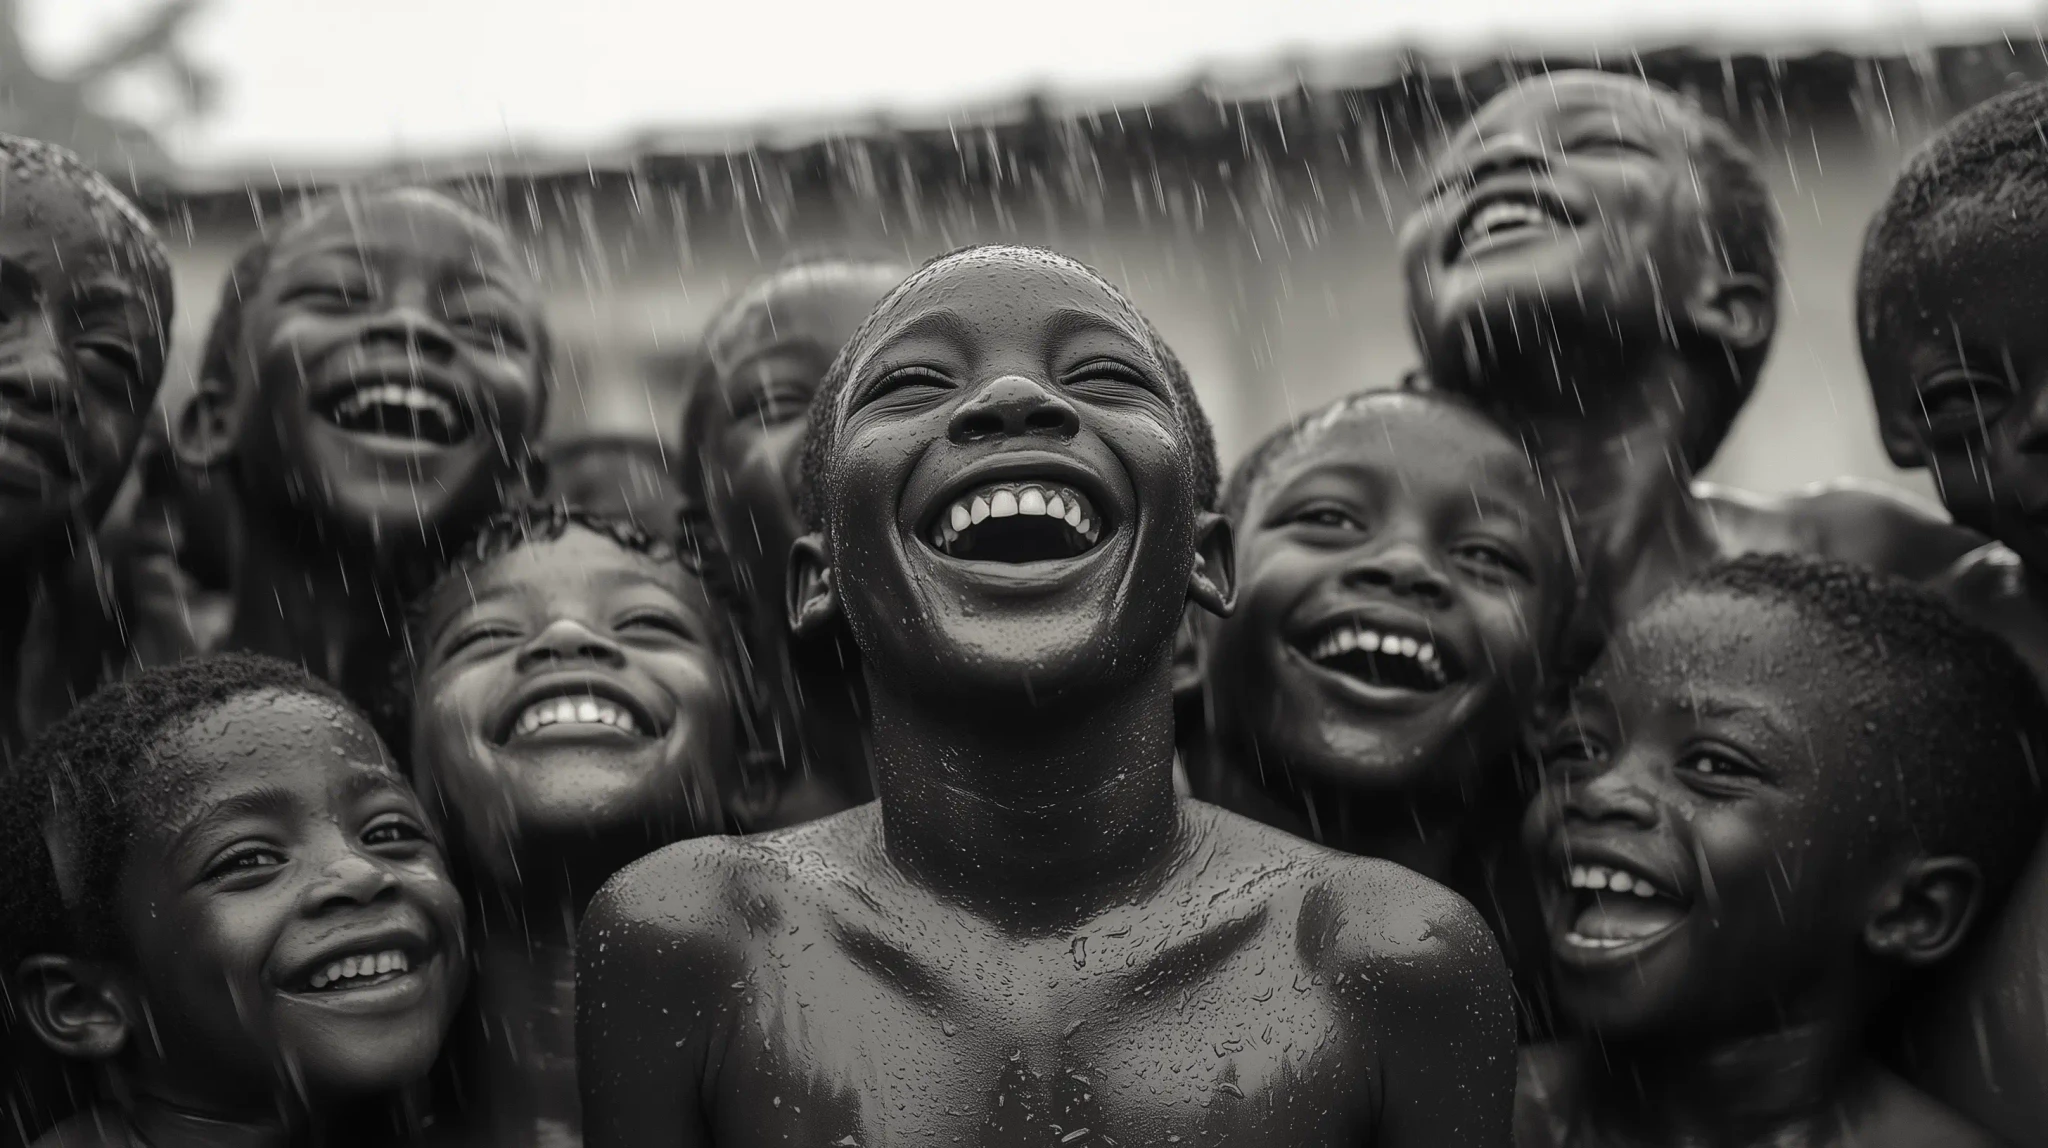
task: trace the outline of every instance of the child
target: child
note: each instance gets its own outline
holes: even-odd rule
[[[1523,804],[1516,768],[1572,603],[1574,587],[1559,519],[1519,446],[1477,412],[1442,395],[1379,391],[1353,396],[1305,416],[1256,447],[1225,488],[1224,507],[1237,530],[1238,605],[1229,618],[1199,617],[1208,736],[1189,747],[1195,795],[1347,852],[1386,858],[1460,890],[1500,922],[1505,910],[1493,869]]]
[[[879,300],[910,271],[894,262],[822,256],[793,262],[760,279],[723,306],[706,327],[702,365],[684,409],[682,484],[691,537],[710,568],[709,581],[736,616],[745,657],[741,660],[757,708],[758,738],[783,779],[783,807],[761,828],[798,823],[872,799],[856,651],[836,634],[824,641],[796,642],[789,628],[784,589],[791,546],[803,532],[796,506],[803,432],[811,400],[840,349]]]
[[[1474,912],[1439,886],[1387,863],[1338,854],[1173,794],[1172,647],[1186,606],[1227,613],[1232,599],[1230,526],[1216,513],[1213,441],[1178,364],[1124,297],[1091,271],[1047,251],[985,246],[940,257],[893,290],[845,348],[815,403],[805,452],[807,534],[794,549],[790,616],[801,631],[845,620],[861,649],[871,701],[878,802],[804,826],[750,839],[712,838],[673,846],[625,870],[594,903],[581,940],[578,1043],[591,1148],[630,1144],[1161,1143],[1492,1144],[1508,1133],[1513,1022],[1503,968]]]
[[[244,511],[233,620],[225,645],[301,661],[354,697],[382,696],[403,593],[457,539],[534,480],[533,448],[547,402],[548,346],[537,286],[525,259],[499,227],[444,195],[419,190],[342,193],[242,255],[223,294],[184,431],[173,439],[188,466],[222,469]]]
[[[21,660],[37,598],[51,595],[71,618],[67,642],[84,655],[57,661],[66,673],[77,668],[85,692],[100,668],[102,648],[116,641],[89,591],[80,602],[68,591],[74,556],[88,549],[91,531],[120,483],[163,376],[174,294],[167,255],[153,228],[113,186],[61,147],[0,134],[0,258],[9,268],[0,295],[7,321],[0,329],[0,572],[0,763],[23,734]]]
[[[574,1052],[574,925],[597,888],[623,865],[674,840],[727,829],[721,806],[734,774],[731,722],[715,612],[673,550],[624,521],[556,509],[505,514],[486,523],[417,605],[408,631],[418,666],[409,691],[411,767],[429,807],[445,821],[456,858],[469,880],[478,936],[476,1010],[479,1020],[458,1056],[478,1141],[507,1146],[573,1143],[579,1133]]]
[[[1489,101],[1437,156],[1427,197],[1402,234],[1411,316],[1431,385],[1475,398],[1514,429],[1565,502],[1585,585],[1565,661],[1582,669],[1612,629],[1675,580],[1721,557],[1754,551],[1797,551],[1854,561],[1917,579],[1930,578],[1982,540],[1893,495],[1840,482],[1775,501],[1695,484],[1756,384],[1775,326],[1778,287],[1777,214],[1756,164],[1724,125],[1682,97],[1630,77],[1568,71],[1524,80]]]
[[[154,669],[97,693],[40,738],[6,781],[0,837],[8,880],[0,883],[0,949],[18,1019],[56,1056],[102,1069],[99,1102],[50,1133],[41,1144],[142,1146],[354,1142],[335,1122],[360,1122],[365,1102],[421,1079],[435,1059],[465,982],[461,904],[420,806],[364,717],[298,667],[237,654]]]
[[[1786,555],[1753,555],[1712,567],[1672,590],[1630,622],[1584,684],[1545,753],[1546,788],[1525,821],[1552,945],[1556,999],[1586,1039],[1525,1056],[1520,1144],[1993,1145],[1993,1137],[1874,1064],[1862,1044],[1866,1020],[1909,975],[1947,959],[2011,887],[2047,809],[2035,764],[2048,742],[2048,712],[2016,657],[1996,639],[1960,621],[1928,590],[1854,566]]]
[[[2048,183],[2048,149],[2038,129],[2048,110],[2048,87],[2033,85],[1985,103],[1959,117],[1910,158],[1867,232],[1858,278],[1857,311],[1864,358],[1883,442],[1897,465],[1930,469],[1945,506],[1961,522],[1997,540],[1959,560],[1938,584],[1957,608],[2010,641],[2044,681],[2048,679],[2048,518],[2048,345],[2036,311],[2048,287],[2041,260],[2048,252],[2048,230],[2038,212]],[[2022,1144],[2048,1145],[2048,1005],[2037,989],[2048,976],[2048,851],[2042,852],[2023,880],[2007,915],[1920,1033],[1914,1058],[1927,1083],[1946,1098]]]

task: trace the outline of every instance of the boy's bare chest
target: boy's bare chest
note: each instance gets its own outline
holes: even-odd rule
[[[1194,1144],[1284,1138],[1288,1144],[1356,1143],[1369,1126],[1373,1058],[1333,986],[1302,965],[1291,936],[1257,913],[1200,922],[1193,928],[1108,927],[1026,942],[993,943],[985,934],[940,936],[833,921],[807,942],[799,925],[745,981],[734,983],[722,1055],[717,1055],[717,1123],[733,1134],[719,1143]]]

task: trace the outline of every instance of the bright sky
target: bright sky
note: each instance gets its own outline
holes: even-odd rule
[[[730,128],[737,132],[781,121],[969,107],[1043,88],[1085,97],[1150,93],[1205,72],[1221,76],[1256,74],[1282,57],[1315,66],[1400,45],[1454,52],[1501,46],[1617,51],[1685,42],[1752,49],[1827,46],[1879,51],[1997,31],[2036,35],[2043,0],[1275,0],[823,0],[213,0],[183,36],[192,56],[216,69],[224,83],[222,106],[211,121],[169,135],[174,153],[196,167],[346,162],[524,146],[569,151],[606,148],[650,130]],[[54,67],[76,58],[111,24],[132,21],[160,0],[21,0],[29,44]],[[163,94],[137,83],[115,97],[126,111],[156,108]]]

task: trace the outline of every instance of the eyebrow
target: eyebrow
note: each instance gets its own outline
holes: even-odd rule
[[[216,822],[242,817],[261,817],[276,816],[289,810],[298,800],[289,790],[273,786],[264,786],[226,798],[205,807],[185,824],[172,839],[169,852],[175,852],[187,846],[191,837]]]
[[[1128,327],[1101,313],[1077,308],[1060,308],[1051,315],[1047,324],[1047,330],[1056,337],[1071,337],[1083,334],[1098,332],[1114,334],[1141,344],[1148,342]]]
[[[922,312],[907,321],[893,332],[892,337],[898,339],[909,337],[932,337],[948,342],[963,352],[973,344],[973,329],[963,318],[949,309],[937,308]]]
[[[1711,694],[1689,694],[1673,700],[1673,708],[1701,720],[1722,720],[1746,718],[1758,721],[1775,736],[1793,745],[1805,744],[1811,740],[1787,729],[1776,720],[1766,707],[1735,697]]]

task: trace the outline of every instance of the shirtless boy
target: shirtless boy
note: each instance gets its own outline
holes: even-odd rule
[[[406,189],[345,193],[313,209],[243,255],[230,278],[204,355],[200,388],[175,443],[186,465],[226,476],[242,509],[232,623],[223,645],[300,661],[356,699],[383,697],[405,598],[452,544],[533,484],[534,453],[547,399],[548,346],[536,281],[503,229],[436,191]]]
[[[1503,966],[1474,911],[1438,886],[1385,862],[1343,856],[1173,794],[1172,647],[1186,605],[1227,613],[1232,601],[1230,529],[1214,512],[1214,448],[1181,371],[1142,318],[1096,274],[1050,252],[994,246],[936,259],[890,294],[849,343],[816,401],[806,455],[808,533],[792,553],[791,620],[807,630],[844,618],[862,650],[871,698],[878,802],[799,828],[750,839],[708,839],[673,846],[625,871],[594,903],[580,942],[578,1050],[592,1148],[660,1144],[1496,1144],[1506,1138],[1514,1028]]]
[[[681,478],[692,541],[701,551],[708,581],[735,616],[744,657],[739,662],[755,707],[757,753],[763,772],[772,771],[781,794],[765,828],[807,821],[873,799],[857,653],[840,630],[805,641],[788,627],[784,585],[790,548],[804,530],[797,508],[803,438],[811,401],[840,349],[883,296],[909,273],[909,267],[872,259],[821,257],[790,263],[748,286],[719,310],[705,328],[703,363],[687,400],[682,437],[686,456]]]
[[[2048,200],[2048,150],[2037,129],[2048,112],[2048,87],[2035,85],[1985,103],[1961,116],[1910,158],[1867,233],[1858,279],[1857,309],[1866,369],[1887,453],[1901,466],[1927,468],[1953,517],[1997,540],[1960,559],[1937,583],[1953,605],[2012,644],[2042,681],[2048,677],[2048,421],[2048,346],[2040,316],[2048,291],[2048,230],[2039,211]],[[2048,1145],[2048,1004],[2036,989],[2048,975],[2048,851],[2039,855],[1981,954],[1930,1006],[1911,1053],[1926,1082],[1946,1098],[2026,1145]]]
[[[1950,958],[2010,889],[2048,809],[2036,769],[2048,742],[2048,709],[2010,649],[1957,617],[1926,588],[1846,564],[1784,554],[1740,557],[1683,582],[1630,621],[1581,687],[1545,752],[1546,788],[1525,823],[1549,926],[1556,999],[1581,1035],[1525,1054],[1517,1133],[1522,1146],[1990,1146],[1998,1140],[1874,1063],[1864,1042],[1873,1011],[1917,974]]]
[[[43,634],[33,638],[45,665],[61,667],[60,705],[89,690],[119,641],[90,589],[75,595],[76,557],[87,552],[98,517],[106,511],[139,440],[164,372],[174,295],[168,257],[153,228],[111,184],[61,147],[0,134],[0,344],[0,764],[21,739],[26,715],[44,708],[36,698],[23,707],[23,658],[31,639],[31,617],[40,596],[62,604],[67,635]]]
[[[1928,510],[1876,489],[1839,482],[1781,499],[1764,499],[1696,483],[1756,384],[1777,320],[1776,210],[1754,162],[1726,128],[1686,99],[1630,77],[1569,71],[1525,80],[1489,101],[1437,156],[1426,201],[1403,231],[1411,319],[1432,385],[1476,398],[1516,429],[1568,506],[1584,599],[1567,662],[1583,667],[1611,630],[1668,585],[1718,558],[1754,551],[1795,551],[1856,562],[1919,580],[1933,577],[1983,539]]]

